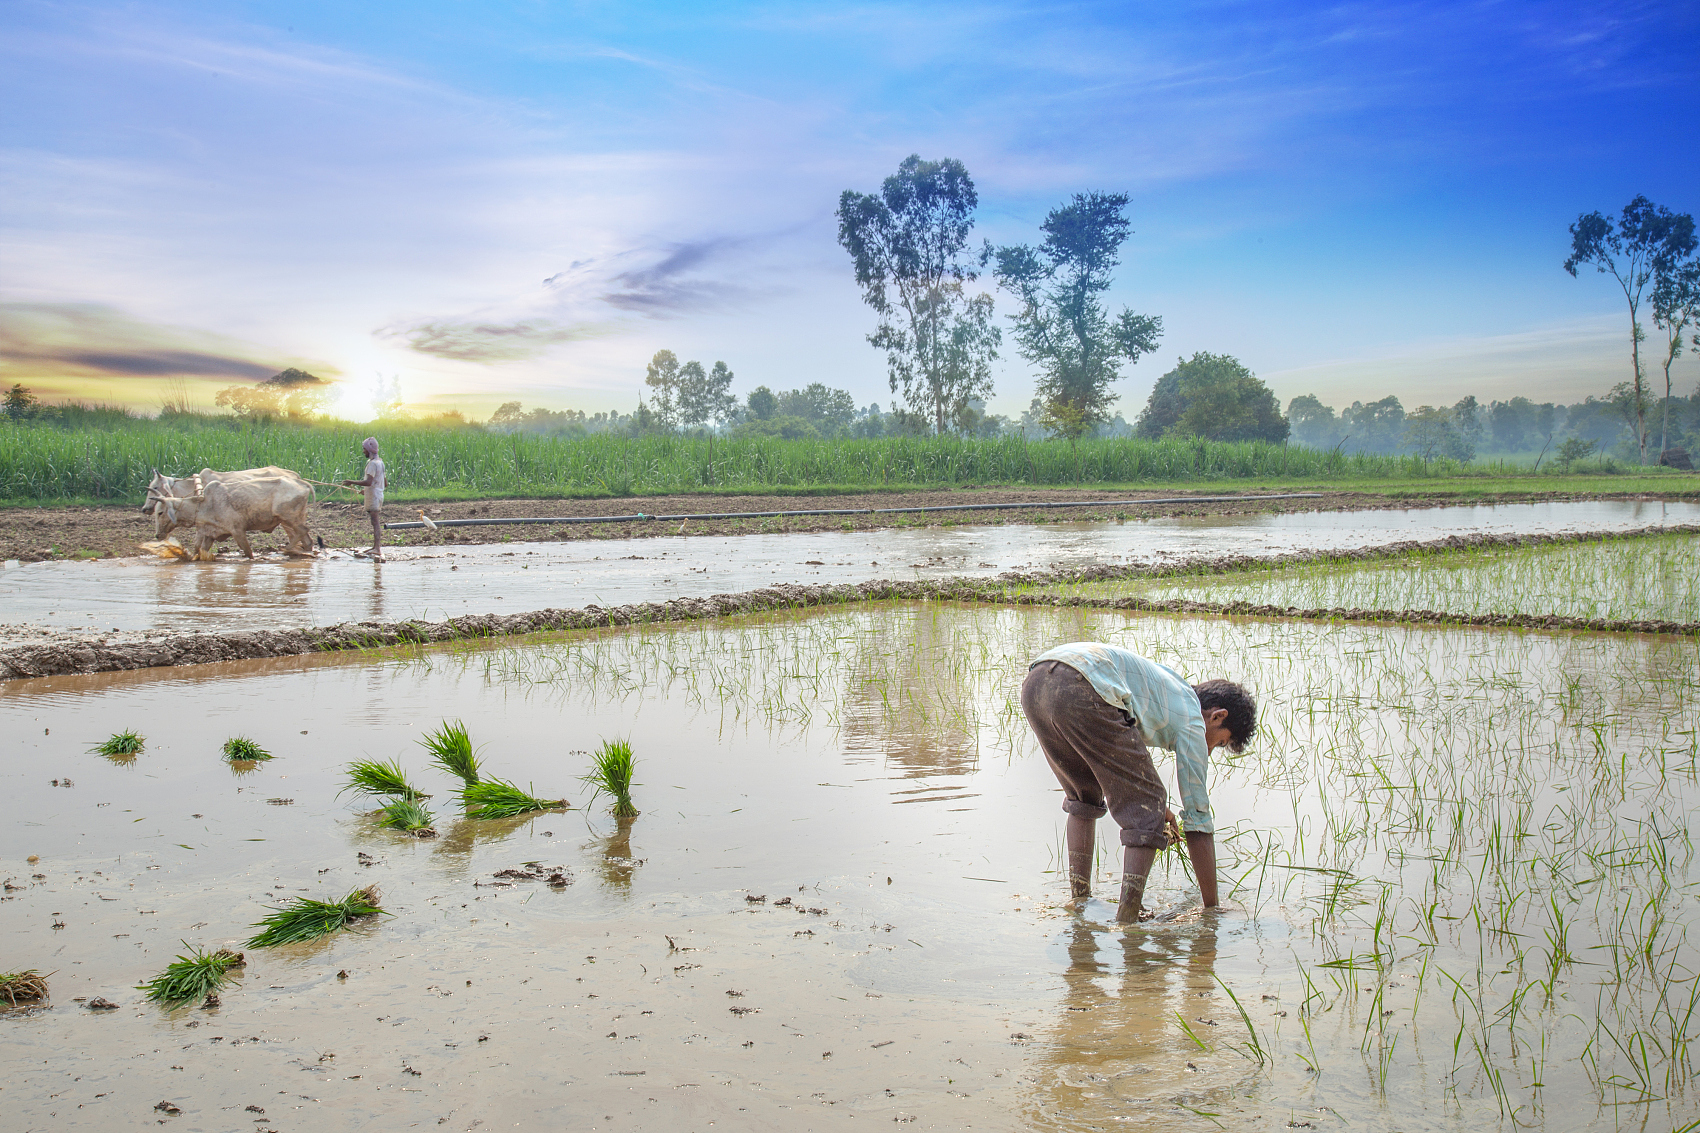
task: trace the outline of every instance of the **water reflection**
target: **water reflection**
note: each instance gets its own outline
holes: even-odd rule
[[[1031,1107],[1051,1125],[1067,1128],[1092,1127],[1104,1120],[1125,1121],[1134,1116],[1155,1119],[1172,1106],[1194,1106],[1244,1073],[1245,1061],[1220,1049],[1242,1025],[1215,983],[1220,913],[1195,911],[1175,922],[1121,930],[1077,915],[1060,941],[1067,954],[1063,996],[1054,1022],[1036,1037],[1035,1077],[1029,1097]]]
[[[594,867],[604,887],[617,891],[623,896],[629,896],[630,887],[636,870],[646,860],[632,857],[631,836],[636,817],[615,818],[615,829],[607,835],[597,837],[580,848],[595,856]]]
[[[881,619],[866,633],[849,638],[841,715],[842,747],[847,754],[876,756],[904,778],[970,774],[978,768],[979,747],[971,684],[965,681],[964,664],[982,642],[962,618],[941,615],[937,607],[919,607],[907,612],[909,616]]]

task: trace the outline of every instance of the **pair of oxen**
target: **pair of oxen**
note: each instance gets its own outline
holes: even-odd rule
[[[233,539],[244,555],[252,559],[253,553],[247,535],[251,532],[271,532],[283,526],[289,538],[286,554],[310,556],[314,553],[307,525],[307,509],[314,499],[314,487],[293,471],[270,466],[262,468],[225,472],[206,469],[191,477],[170,477],[154,471],[143,510],[154,517],[156,539],[163,539],[176,528],[194,528],[196,535],[192,558],[210,562],[216,544]]]

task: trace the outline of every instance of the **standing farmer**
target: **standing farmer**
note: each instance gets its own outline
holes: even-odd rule
[[[370,556],[374,561],[382,561],[381,542],[381,514],[385,485],[385,464],[379,457],[379,442],[373,437],[368,437],[361,446],[367,459],[362,480],[345,479],[340,482],[345,486],[362,488],[366,508],[372,528],[373,540]]]
[[[1133,922],[1141,912],[1147,877],[1158,850],[1170,845],[1174,817],[1147,745],[1175,751],[1187,848],[1206,908],[1218,905],[1215,850],[1206,779],[1208,755],[1219,746],[1239,753],[1256,729],[1256,704],[1240,685],[1219,679],[1192,686],[1167,667],[1119,647],[1079,641],[1054,648],[1034,661],[1021,689],[1021,705],[1063,789],[1069,874],[1074,898],[1088,897],[1096,820],[1108,813],[1121,827],[1123,878],[1117,921]]]

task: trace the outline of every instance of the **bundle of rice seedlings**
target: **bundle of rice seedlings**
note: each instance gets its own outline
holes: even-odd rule
[[[237,736],[229,739],[223,744],[222,751],[225,759],[230,762],[271,760],[273,756],[255,741],[247,737]]]
[[[569,808],[566,799],[543,800],[507,781],[493,779],[466,785],[460,793],[461,802],[469,809],[469,817],[480,819],[504,818],[527,813]]]
[[[313,940],[339,930],[360,919],[385,914],[379,905],[380,893],[374,886],[353,891],[340,901],[328,902],[299,897],[284,907],[273,907],[273,912],[252,926],[263,930],[245,942],[247,947],[267,947]]]
[[[351,762],[348,769],[349,781],[342,790],[378,796],[396,796],[408,800],[428,798],[427,794],[419,791],[406,780],[405,772],[397,760],[383,762],[368,760]]]
[[[481,769],[472,747],[468,731],[462,722],[458,720],[451,723],[445,720],[439,728],[418,742],[432,755],[432,762],[441,769],[460,778],[468,785],[479,783]]]
[[[609,794],[613,799],[612,813],[617,817],[635,817],[640,813],[633,803],[630,795],[635,759],[629,742],[624,740],[607,740],[593,755],[592,771],[580,779],[595,788],[595,794]]]
[[[144,737],[132,730],[126,730],[113,735],[91,749],[95,753],[110,757],[131,757],[141,753],[145,743]]]
[[[0,993],[14,1008],[20,999],[28,1001],[46,999],[48,995],[48,987],[45,977],[34,969],[0,973]]]
[[[161,973],[146,983],[138,986],[151,1000],[171,1006],[204,1001],[235,979],[230,970],[246,963],[242,954],[223,949],[211,952],[183,944],[190,950],[188,955],[180,955]]]
[[[387,803],[379,812],[379,826],[399,830],[423,838],[436,836],[432,813],[418,801],[407,799],[399,799]]]

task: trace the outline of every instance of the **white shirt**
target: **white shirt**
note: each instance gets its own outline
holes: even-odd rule
[[[363,479],[367,479],[371,482],[362,489],[367,511],[380,510],[382,506],[386,480],[384,463],[379,457],[374,457],[366,463]]]

